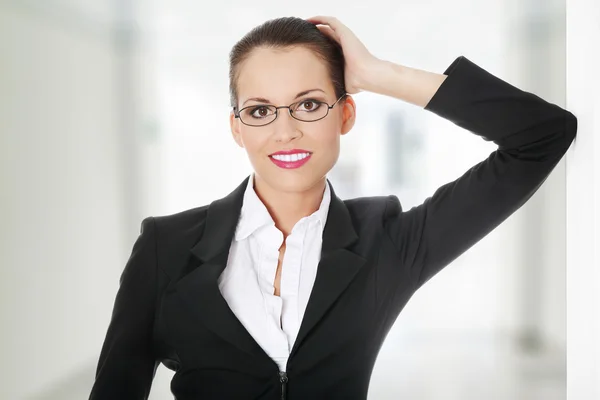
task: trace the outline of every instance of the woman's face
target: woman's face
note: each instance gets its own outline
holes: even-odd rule
[[[326,117],[314,122],[299,121],[291,117],[287,109],[279,109],[276,120],[267,125],[258,127],[245,125],[231,113],[230,118],[231,130],[236,143],[245,149],[258,179],[276,191],[297,192],[308,190],[323,180],[339,158],[340,136],[347,133],[353,127],[355,116],[355,102],[348,96],[341,100],[331,109]],[[325,63],[306,47],[298,47],[283,49],[256,48],[240,66],[237,84],[238,98],[238,110],[248,106],[271,104],[277,106],[286,106],[301,100],[300,109],[304,111],[315,106],[309,100],[323,101],[330,105],[334,104],[337,99]],[[289,163],[290,158],[278,156],[272,157],[274,153],[291,150],[309,154],[308,159]],[[253,112],[256,116],[264,115],[266,109],[255,108]],[[299,155],[290,159],[303,157]]]

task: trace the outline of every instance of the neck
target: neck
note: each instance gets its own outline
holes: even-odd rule
[[[324,178],[307,190],[299,192],[285,192],[274,189],[260,178],[254,175],[254,189],[257,195],[266,207],[274,221],[277,228],[287,237],[296,223],[302,218],[310,215],[318,210],[323,198],[326,183],[326,178]]]

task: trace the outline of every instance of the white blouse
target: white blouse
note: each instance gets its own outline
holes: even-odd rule
[[[245,192],[239,220],[231,245],[227,264],[218,281],[220,291],[233,312],[245,328],[272,359],[279,365],[280,371],[285,371],[288,358],[296,338],[316,276],[322,244],[322,236],[327,216],[330,200],[330,189],[327,183],[319,209],[312,214],[299,220],[293,228],[286,241],[286,246],[281,271],[280,296],[274,296],[274,285],[279,255],[279,251],[284,239],[282,232],[277,229],[267,209],[253,189],[254,176],[252,173]]]

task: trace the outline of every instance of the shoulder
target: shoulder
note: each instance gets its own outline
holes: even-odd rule
[[[154,220],[157,236],[163,246],[173,243],[179,243],[183,244],[198,238],[202,232],[206,219],[209,204],[198,206],[173,213],[152,216],[145,218]]]
[[[343,200],[353,218],[360,220],[365,219],[372,219],[375,217],[385,219],[398,214],[401,213],[402,209],[401,203],[396,195],[384,195],[380,196],[367,196]]]
[[[156,225],[162,229],[170,232],[179,230],[192,228],[204,222],[209,205],[208,204],[168,214],[166,214],[149,217],[155,220]]]
[[[149,216],[143,219],[141,229],[145,230],[147,225],[153,223],[152,229],[154,234],[157,262],[160,269],[170,278],[177,275],[179,270],[185,265],[189,255],[190,250],[203,234],[208,207],[210,205],[203,205],[169,214]]]

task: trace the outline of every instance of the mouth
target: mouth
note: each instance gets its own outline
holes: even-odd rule
[[[284,151],[280,151],[269,155],[269,159],[277,166],[281,168],[288,169],[293,169],[298,168],[302,166],[308,162],[311,158],[312,152],[304,150],[294,149],[296,150]]]

